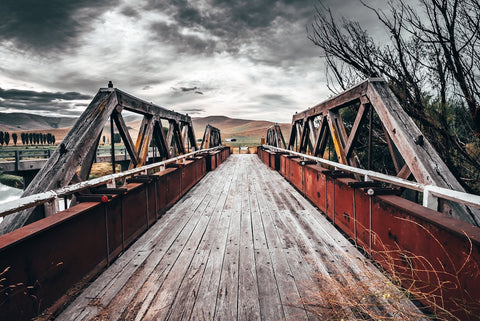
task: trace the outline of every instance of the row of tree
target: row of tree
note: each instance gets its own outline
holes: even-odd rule
[[[378,33],[374,37],[357,21],[336,17],[334,13],[320,2],[316,9],[315,21],[308,27],[308,38],[321,49],[322,55],[326,62],[330,90],[335,91],[344,90],[360,80],[369,77],[384,77],[406,112],[415,120],[425,136],[435,147],[457,178],[474,190],[480,192],[480,113],[480,0],[390,0],[384,9],[376,9],[363,2],[375,15],[389,38],[380,37]]]
[[[50,133],[45,134],[41,133],[21,133],[20,136],[23,145],[34,145],[55,144],[56,140],[55,136]],[[18,136],[15,132],[11,134],[7,132],[0,131],[0,145],[2,146],[5,144],[7,147],[10,143],[10,137],[12,140],[14,145],[17,145]]]

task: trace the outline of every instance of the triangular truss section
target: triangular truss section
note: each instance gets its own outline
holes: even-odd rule
[[[211,124],[207,124],[202,140],[200,149],[206,149],[216,147],[221,145],[221,134],[219,129],[210,125]]]
[[[280,127],[277,122],[277,124],[273,125],[267,129],[267,133],[266,144],[272,146],[273,146],[286,149],[286,144]]]
[[[83,181],[88,179],[104,127],[110,120],[111,138],[112,143],[114,135],[114,125],[118,131],[124,144],[130,160],[130,168],[143,166],[149,158],[149,149],[151,141],[158,152],[155,162],[183,154],[188,150],[196,150],[196,143],[191,119],[188,115],[184,115],[147,102],[126,93],[116,88],[101,88],[62,142],[23,193],[22,197],[66,186],[73,182]],[[35,210],[27,210],[7,216],[0,226],[0,234],[6,233],[45,216],[40,207]],[[143,117],[135,143],[122,115],[123,110],[138,114]],[[113,172],[115,170],[115,144],[111,143],[111,160]],[[161,120],[168,121],[168,130],[165,136]]]
[[[292,119],[292,128],[287,149],[326,158],[326,152],[334,152],[337,161],[343,164],[375,170],[372,166],[372,159],[390,155],[394,175],[406,179],[414,179],[420,183],[443,187],[459,191],[465,191],[433,147],[423,136],[421,132],[410,117],[404,111],[384,80],[375,78],[367,80],[348,90],[332,98],[302,112],[295,114]],[[455,217],[474,225],[480,225],[480,211],[448,201],[443,202],[436,208]],[[385,143],[386,151],[375,150],[372,140],[380,140]],[[352,119],[347,123],[341,118],[347,115]],[[359,164],[361,158],[357,153],[363,153],[364,162]],[[348,114],[341,111],[348,108]],[[359,137],[363,138],[360,143]]]

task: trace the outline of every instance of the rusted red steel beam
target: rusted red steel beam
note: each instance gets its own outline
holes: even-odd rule
[[[477,320],[480,313],[480,228],[474,226],[402,198],[394,195],[370,195],[365,192],[365,182],[360,183],[352,178],[337,178],[333,175],[329,175],[326,168],[316,165],[305,165],[297,158],[281,155],[281,174],[287,179],[326,215],[334,224],[401,283],[403,287],[414,293],[421,302],[433,309],[441,316],[446,316],[444,309],[461,320]],[[258,147],[259,156],[268,165],[267,160],[263,156],[268,152]]]
[[[154,223],[161,215],[206,174],[206,158],[215,156],[218,165],[228,157],[230,149],[226,148],[213,155],[198,156],[173,167],[142,178],[143,183],[130,183],[125,186],[125,193],[111,196],[106,202],[85,202],[1,236],[0,237],[0,274],[0,315],[2,320],[29,320],[37,316],[43,311],[53,313],[68,301],[76,288],[80,288],[106,267],[123,251]]]

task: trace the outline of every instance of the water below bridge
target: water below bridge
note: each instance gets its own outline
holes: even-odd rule
[[[57,319],[62,320],[300,320],[349,319],[362,318],[366,315],[418,320],[421,315],[413,303],[391,285],[387,278],[380,272],[312,205],[297,192],[281,175],[265,166],[256,155],[231,155],[219,168],[209,173],[74,300]]]

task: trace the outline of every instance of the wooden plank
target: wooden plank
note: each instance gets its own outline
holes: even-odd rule
[[[230,220],[222,266],[214,319],[223,320],[235,320],[239,317],[237,316],[238,308],[238,298],[239,258],[240,231],[241,217],[241,190],[239,185],[238,178],[242,173],[245,168],[238,168],[237,179],[232,185],[227,202],[231,203],[228,211],[230,216]]]
[[[290,195],[280,193],[278,199],[283,201],[290,209],[286,214],[291,213],[295,220],[288,220],[288,214],[284,216],[288,221],[285,225],[291,228],[290,232],[295,240],[297,250],[308,265],[314,263],[311,270],[322,275],[322,280],[331,286],[339,282],[340,288],[344,284],[351,284],[362,283],[361,287],[369,289],[373,293],[379,293],[387,282],[380,281],[384,276],[355,249],[319,212],[295,190],[291,188],[287,190]],[[406,300],[395,303],[414,314],[418,312],[410,301]],[[300,267],[296,260],[292,259],[295,255],[295,251],[286,256],[294,274]],[[308,288],[304,288],[297,282],[301,296],[308,294]],[[328,293],[332,294],[337,293],[339,302],[343,299],[337,289],[333,288]],[[378,303],[388,310],[392,310],[392,306],[386,302]],[[278,181],[275,185],[289,187],[288,183]],[[308,279],[308,273],[301,276]],[[269,190],[274,193],[281,189]],[[348,307],[345,313],[350,314],[354,312],[348,312]],[[334,280],[329,276],[335,276]],[[357,289],[357,285],[351,287]]]
[[[260,309],[258,297],[257,278],[255,266],[254,241],[250,195],[252,191],[249,182],[252,178],[252,174],[250,169],[253,163],[249,162],[244,165],[241,178],[240,187],[242,192],[241,203],[241,212],[239,253],[238,304],[238,320],[260,320]]]
[[[192,261],[186,273],[176,298],[171,307],[170,312],[166,319],[167,320],[177,321],[182,320],[190,320],[193,307],[198,297],[199,290],[200,286],[210,254],[210,250],[205,250],[197,249]]]
[[[258,292],[261,317],[262,320],[283,320],[285,316],[283,309],[282,300],[277,285],[275,273],[272,266],[272,262],[270,256],[269,249],[255,249],[255,259],[257,279]]]
[[[189,238],[176,262],[169,273],[169,275],[158,291],[157,295],[142,319],[147,320],[164,320],[168,318],[172,320],[177,320],[186,312],[188,316],[196,300],[196,296],[191,296],[193,286],[198,287],[202,278],[209,251],[205,250],[200,250],[201,241],[205,234],[215,213],[220,213],[225,203],[228,194],[222,192],[230,187],[220,184],[213,184],[214,188],[209,195],[219,195],[219,197],[213,197],[205,198],[204,203],[209,204],[203,209],[198,211],[199,221],[194,231]],[[189,275],[199,275],[193,283],[185,276]],[[195,253],[201,254],[201,257],[195,260]]]
[[[168,308],[162,309],[172,303],[164,298],[173,300],[174,296],[173,289],[177,286],[179,281],[178,276],[184,276],[181,272],[187,264],[188,260],[194,253],[192,249],[195,243],[200,241],[196,237],[201,232],[206,232],[200,228],[194,230],[197,232],[191,236],[192,230],[184,237],[179,236],[175,241],[176,246],[172,246],[169,250],[168,256],[175,256],[175,260],[170,260],[164,263],[161,262],[150,275],[134,299],[129,305],[129,312],[122,314],[126,319],[134,317],[139,318],[149,318],[156,319],[156,315],[159,316],[168,312]],[[224,188],[223,185],[215,184],[211,184],[217,191],[212,191],[212,194],[208,193],[203,193],[203,199],[199,208],[195,210],[197,221],[202,220],[201,227],[210,218],[201,214],[205,212],[205,209],[215,203],[219,206],[223,206],[221,199],[208,198],[207,195],[217,195],[218,188]],[[186,255],[181,254],[187,248]],[[184,215],[178,211],[177,215]],[[197,190],[201,193],[201,188]],[[177,264],[178,257],[180,260]],[[185,244],[189,242],[188,246]]]
[[[158,261],[162,258],[162,247],[156,247],[155,244],[171,244],[173,239],[177,236],[194,214],[195,210],[206,197],[210,189],[216,185],[210,184],[213,177],[207,174],[202,182],[192,188],[191,193],[201,190],[205,192],[204,197],[191,197],[183,198],[178,202],[176,206],[163,215],[161,219],[135,243],[131,247],[131,248],[119,257],[108,270],[104,273],[80,296],[62,314],[62,319],[74,319],[93,302],[97,302],[99,297],[99,293],[103,293],[115,283],[119,274],[123,273],[131,267],[131,263],[138,253],[155,248],[155,255],[157,262],[150,260],[149,262],[155,266]],[[151,271],[148,266],[144,266],[144,275],[149,275]],[[132,297],[127,293],[122,293],[123,298],[127,301]],[[82,313],[84,316],[92,316],[96,310]],[[139,286],[143,283],[133,283]],[[126,307],[123,303],[119,307]],[[108,305],[108,302],[103,303]]]
[[[229,172],[230,176],[222,175],[217,176],[218,181],[215,183],[221,186],[225,186],[221,197],[225,199],[223,206],[215,209],[214,214],[216,218],[207,230],[204,237],[200,248],[209,250],[210,254],[194,306],[191,315],[191,320],[214,320],[221,273],[223,266],[223,261],[226,247],[231,216],[230,215],[230,206],[226,199],[230,193],[230,185],[234,183],[237,173],[237,162],[232,161],[230,158],[223,165],[229,164],[233,170]],[[213,172],[217,173],[218,168]]]
[[[156,289],[156,293],[145,314],[141,316],[142,320],[163,320],[167,319],[177,295],[187,273],[188,269],[199,270],[197,264],[203,269],[200,263],[196,263],[191,266],[201,238],[210,220],[210,216],[200,215],[197,223],[193,231],[184,244],[178,256],[160,287]],[[201,213],[205,213],[205,209],[203,209]],[[135,317],[140,317],[140,314]]]
[[[182,230],[171,242],[161,246],[161,249],[165,249],[165,254],[157,264],[154,264],[154,268],[150,273],[146,272],[146,277],[138,291],[134,291],[134,296],[125,308],[121,315],[121,318],[130,319],[141,319],[145,317],[145,314],[149,313],[149,317],[153,317],[152,313],[158,313],[160,309],[165,308],[164,301],[158,300],[159,290],[167,279],[167,277],[172,276],[171,272],[173,268],[178,260],[184,265],[186,261],[185,256],[181,256],[190,237],[194,231],[199,222],[197,214],[195,219],[190,221]],[[171,292],[165,291],[165,297],[170,298]],[[173,281],[167,281],[169,286],[176,280],[174,275]],[[203,207],[207,205],[204,201],[200,206]],[[199,210],[203,212],[204,209]]]
[[[233,155],[215,171],[211,172],[141,238],[142,245],[136,244],[117,260],[108,271],[109,277],[98,285],[89,298],[83,298],[83,309],[74,309],[76,318],[147,320],[319,320],[329,316],[304,311],[304,300],[313,294],[322,302],[328,302],[327,298],[322,298],[322,289],[340,303],[344,300],[340,287],[360,285],[371,288],[373,292],[382,290],[379,284],[386,285],[387,279],[377,270],[306,200],[276,172],[269,169],[254,155]],[[393,308],[387,300],[380,299],[375,302],[387,312]],[[343,307],[348,318],[355,318],[354,310]],[[416,310],[411,301],[400,302],[406,308]],[[315,273],[322,277],[317,280]]]

